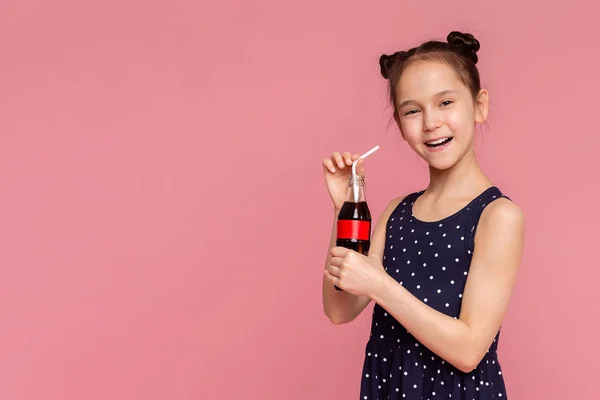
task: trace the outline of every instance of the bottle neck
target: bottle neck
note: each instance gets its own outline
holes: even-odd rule
[[[351,175],[348,180],[348,185],[345,202],[366,202],[365,185],[365,177],[360,175]]]

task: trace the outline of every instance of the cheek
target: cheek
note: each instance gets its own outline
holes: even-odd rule
[[[454,134],[462,136],[472,134],[473,129],[474,125],[474,120],[475,116],[472,110],[461,109],[457,109],[447,114],[446,122],[448,126],[450,126]]]
[[[422,128],[422,124],[419,118],[411,118],[409,119],[405,119],[402,124],[404,135],[405,140],[410,143],[416,142],[420,140]]]

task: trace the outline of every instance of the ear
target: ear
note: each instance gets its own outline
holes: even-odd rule
[[[486,120],[488,115],[489,107],[489,95],[487,89],[481,89],[476,99],[475,105],[476,109],[476,114],[475,119],[477,123],[483,124]]]
[[[406,141],[405,135],[403,130],[401,122],[397,111],[394,111],[394,119],[398,127],[401,134],[402,138]]]

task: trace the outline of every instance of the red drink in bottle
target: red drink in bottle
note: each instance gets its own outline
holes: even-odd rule
[[[371,227],[371,214],[366,201],[365,192],[365,177],[358,175],[351,175],[349,179],[348,187],[345,200],[338,215],[336,246],[348,248],[358,252],[367,256],[370,247]],[[338,290],[343,290],[336,286],[334,287]]]

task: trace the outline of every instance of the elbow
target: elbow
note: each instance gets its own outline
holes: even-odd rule
[[[339,313],[326,312],[326,314],[330,322],[334,325],[341,325],[346,324],[352,322],[353,318],[349,318],[346,316]]]
[[[466,374],[470,373],[476,368],[478,364],[474,363],[470,363],[466,361],[461,361],[455,365],[456,368],[462,372]]]
[[[329,318],[330,322],[334,325],[341,325],[346,324],[352,322],[352,320],[347,318],[344,318],[340,316],[329,316]]]
[[[330,322],[334,325],[342,325],[347,323],[347,321],[343,319],[337,318],[329,318]]]
[[[472,354],[465,354],[457,360],[455,367],[464,373],[469,373],[476,369],[480,363],[484,356],[480,354],[470,353]]]

